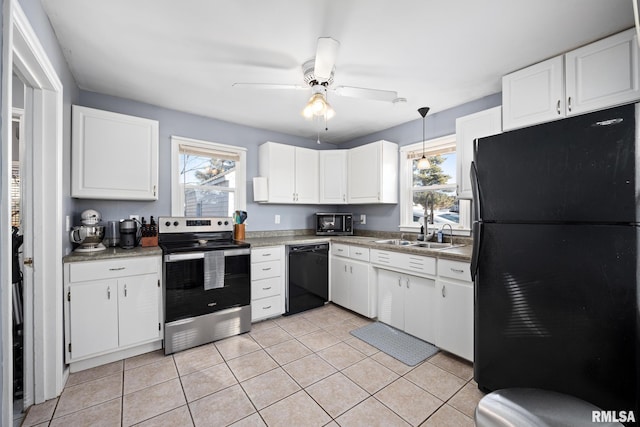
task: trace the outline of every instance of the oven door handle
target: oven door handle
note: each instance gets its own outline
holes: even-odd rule
[[[188,253],[174,254],[164,255],[164,262],[175,262],[188,260],[203,259],[205,255],[204,252],[190,252]]]

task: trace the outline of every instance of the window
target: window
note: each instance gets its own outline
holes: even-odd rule
[[[424,146],[424,153],[429,162],[429,168],[422,170],[418,169],[417,164],[423,154],[423,144],[419,143],[401,147],[401,166],[400,170],[401,194],[401,222],[400,227],[402,231],[418,231],[423,222],[423,218],[426,218],[430,228],[440,228],[445,224],[450,224],[454,230],[470,230],[471,220],[471,200],[460,200],[456,198],[457,186],[456,142],[455,134],[427,141]]]
[[[246,167],[246,148],[238,147],[180,137],[171,136],[172,162],[172,215],[189,217],[200,216],[231,216],[235,210],[246,210]]]

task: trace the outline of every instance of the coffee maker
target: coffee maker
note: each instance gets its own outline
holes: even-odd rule
[[[133,219],[125,219],[121,220],[119,228],[120,236],[120,247],[126,249],[131,249],[138,246],[140,238],[140,232],[141,230],[138,226],[138,221]]]

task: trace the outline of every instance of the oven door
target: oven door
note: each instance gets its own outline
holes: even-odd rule
[[[182,319],[186,319],[226,309],[250,304],[250,249],[224,250],[224,273],[222,286],[208,290],[205,285],[205,274],[214,275],[223,273],[207,265],[205,261],[205,252],[193,252],[170,254],[164,255],[165,315],[165,319],[167,323]]]

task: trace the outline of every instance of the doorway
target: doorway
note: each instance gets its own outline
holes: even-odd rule
[[[2,145],[0,156],[2,179],[0,209],[0,283],[12,284],[11,187],[11,175],[13,158],[12,135],[13,79],[15,74],[24,84],[24,112],[20,136],[26,148],[25,159],[28,169],[22,172],[21,179],[29,184],[20,195],[29,200],[30,212],[21,219],[27,222],[22,249],[23,284],[32,283],[31,289],[24,287],[23,319],[28,323],[23,327],[25,370],[31,369],[31,376],[25,371],[27,379],[24,383],[24,405],[43,402],[59,395],[62,389],[64,372],[62,318],[62,275],[63,229],[62,200],[63,109],[62,84],[17,0],[5,0],[3,4],[3,43],[6,47],[2,54]],[[0,347],[2,354],[1,374],[2,378],[0,425],[11,425],[13,410],[13,295],[12,286],[2,286],[0,293],[1,338]]]

